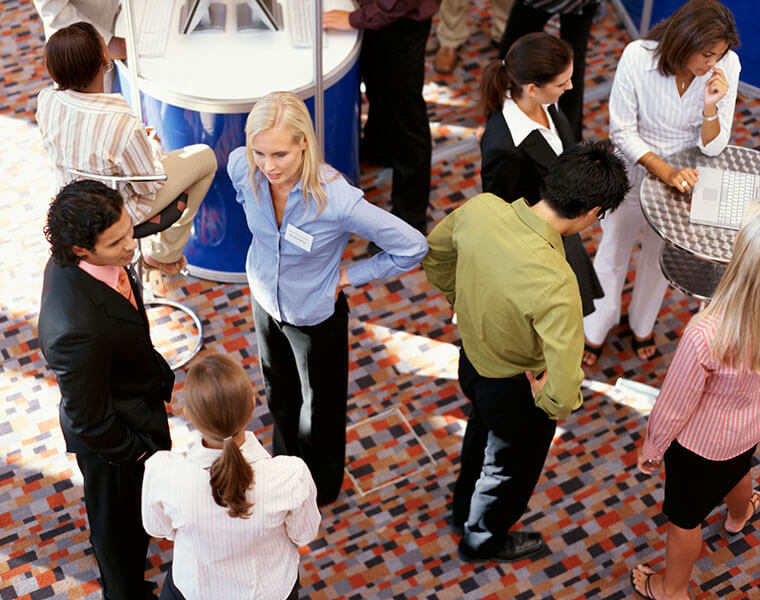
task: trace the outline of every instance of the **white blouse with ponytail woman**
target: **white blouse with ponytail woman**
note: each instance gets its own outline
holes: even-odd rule
[[[200,439],[187,451],[156,452],[146,463],[142,502],[143,525],[150,535],[174,540],[174,557],[161,594],[162,599],[204,600],[208,598],[278,600],[298,598],[298,547],[316,538],[320,520],[316,499],[316,488],[306,465],[300,458],[288,456],[271,457],[252,433],[244,429],[251,417],[254,405],[251,383],[243,368],[225,356],[210,355],[195,363],[189,371],[185,386],[185,415],[200,433]]]

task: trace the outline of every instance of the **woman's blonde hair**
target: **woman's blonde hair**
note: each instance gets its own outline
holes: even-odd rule
[[[223,443],[223,452],[209,468],[212,496],[218,505],[229,509],[228,514],[232,517],[247,518],[253,503],[247,501],[246,492],[253,486],[253,470],[232,438],[245,427],[251,417],[253,393],[250,380],[241,366],[226,356],[215,354],[204,357],[193,363],[188,373],[185,384],[185,411],[188,418],[204,437]]]
[[[256,102],[247,119],[245,130],[246,136],[246,153],[251,174],[251,185],[256,196],[256,177],[258,172],[253,153],[253,141],[258,134],[279,127],[284,128],[291,136],[294,143],[306,142],[301,169],[300,179],[307,213],[309,209],[309,194],[315,199],[317,206],[317,216],[324,210],[327,200],[322,184],[327,183],[322,174],[323,162],[320,149],[316,139],[310,115],[304,102],[291,92],[271,92]]]
[[[732,367],[742,367],[760,373],[760,201],[755,201],[748,207],[745,219],[737,235],[731,260],[715,291],[713,298],[703,313],[704,316],[711,315],[718,319],[717,333],[712,343],[712,349],[717,361]]]

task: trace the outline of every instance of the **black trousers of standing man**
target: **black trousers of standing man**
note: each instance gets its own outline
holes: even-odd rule
[[[432,143],[426,106],[422,93],[425,67],[425,48],[432,20],[418,21],[403,18],[380,30],[365,30],[360,57],[360,66],[369,105],[362,146],[381,163],[391,167],[393,172],[391,199],[392,213],[426,234],[426,219],[430,188]]]
[[[466,554],[475,557],[488,557],[498,552],[505,543],[508,530],[521,518],[539,478],[555,432],[556,423],[535,405],[527,377],[523,374],[507,378],[487,378],[480,375],[461,349],[459,365],[459,379],[461,388],[472,404],[463,442],[460,471],[454,490],[453,505],[453,523],[465,530],[459,547],[464,546]]]
[[[582,141],[583,104],[586,58],[587,45],[596,12],[599,4],[593,2],[584,6],[582,14],[560,14],[560,37],[572,46],[574,55],[572,80],[573,88],[562,95],[559,100],[559,105],[570,122],[576,142]],[[519,38],[529,33],[542,31],[552,14],[544,10],[527,6],[520,0],[516,0],[512,7],[499,48],[499,57],[503,59],[512,44]]]
[[[317,501],[320,505],[335,501],[340,491],[344,474],[348,369],[348,307],[345,295],[341,292],[338,297],[333,315],[321,323],[311,326],[297,326],[275,320],[253,299],[253,313],[261,367],[269,409],[273,419],[273,449],[275,455],[291,455],[301,457],[309,468],[317,488]]]
[[[144,469],[144,461],[121,464],[111,463],[93,453],[76,453],[76,459],[84,480],[84,496],[90,530],[90,540],[101,575],[104,600],[141,600],[154,597],[151,592],[153,584],[143,580],[149,541],[149,537],[143,528],[141,516],[141,492]]]

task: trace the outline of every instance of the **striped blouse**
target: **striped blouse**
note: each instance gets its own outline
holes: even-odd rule
[[[247,499],[253,502],[252,513],[248,518],[231,518],[225,508],[218,506],[212,498],[208,469],[222,451],[204,447],[199,441],[186,452],[159,451],[146,461],[142,495],[142,513],[145,530],[152,536],[174,540],[173,579],[176,586],[186,599],[263,600],[281,600],[287,597],[298,577],[299,547],[316,538],[321,517],[316,502],[316,488],[306,465],[300,458],[289,456],[271,457],[251,432],[246,432],[246,440],[240,449],[254,470],[254,482]]]
[[[711,342],[719,328],[716,317],[694,318],[685,330],[649,419],[647,434],[641,453],[645,459],[660,461],[674,438],[684,447],[704,458],[717,461],[727,460],[745,452],[760,441],[760,374],[746,369],[733,369],[715,361],[711,351]]]
[[[68,90],[62,91],[51,87],[40,91],[36,116],[47,154],[55,168],[56,184],[59,189],[76,178],[69,173],[69,168],[107,175],[147,175],[165,173],[161,161],[165,156],[158,142],[149,136],[144,126],[134,115],[120,94],[85,93]],[[163,182],[142,182],[138,183],[118,183],[117,187],[125,202],[125,207],[134,224],[142,222],[147,216]]]

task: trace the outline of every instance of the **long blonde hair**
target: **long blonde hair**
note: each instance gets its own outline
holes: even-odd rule
[[[292,137],[294,143],[299,144],[305,140],[306,144],[302,162],[300,179],[307,213],[309,209],[309,194],[316,200],[317,216],[324,210],[327,200],[322,184],[327,182],[322,175],[323,162],[320,149],[317,142],[310,115],[304,102],[291,92],[280,91],[271,93],[256,102],[247,119],[245,130],[246,136],[246,154],[251,174],[251,184],[256,198],[256,177],[259,170],[253,157],[253,141],[257,134],[282,126]]]
[[[731,260],[708,306],[703,312],[703,316],[713,315],[718,321],[717,333],[712,343],[712,350],[716,359],[721,363],[734,367],[744,367],[760,374],[760,201],[755,201],[748,207],[745,220],[737,235]]]
[[[232,517],[248,518],[253,504],[247,500],[246,493],[253,486],[254,478],[253,470],[232,438],[244,429],[251,416],[253,392],[249,377],[241,366],[226,356],[215,354],[203,357],[192,364],[185,381],[185,414],[204,437],[223,443],[223,453],[215,460],[209,469],[212,495],[216,504],[229,509],[228,514]]]

